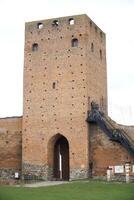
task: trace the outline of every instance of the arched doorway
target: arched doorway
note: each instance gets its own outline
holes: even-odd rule
[[[54,178],[57,180],[69,180],[69,145],[67,139],[63,136],[61,134],[55,142],[54,147],[53,168],[54,171],[53,172]]]

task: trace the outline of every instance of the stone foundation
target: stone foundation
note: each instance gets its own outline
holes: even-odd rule
[[[22,179],[27,180],[51,180],[52,178],[52,169],[50,168],[46,165],[41,166],[39,165],[34,165],[26,163],[23,163],[22,168],[23,169],[22,172]]]
[[[21,170],[15,169],[1,168],[0,171],[0,180],[4,180],[7,179],[5,180],[15,179],[15,172],[18,172],[21,178]]]
[[[87,179],[89,177],[89,173],[87,169],[71,169],[70,172],[70,180],[74,180],[83,179]]]

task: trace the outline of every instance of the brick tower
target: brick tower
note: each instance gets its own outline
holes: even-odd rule
[[[107,88],[105,35],[87,15],[80,15],[76,16],[66,17],[56,19],[52,19],[26,23],[25,32],[25,53],[24,76],[24,103],[23,124],[22,171],[24,178],[27,176],[46,180],[59,179],[64,179],[62,180],[85,178],[89,176],[90,145],[89,146],[90,133],[88,129],[88,125],[86,121],[87,117],[87,113],[90,108],[90,102],[95,100],[106,113],[107,111]]]

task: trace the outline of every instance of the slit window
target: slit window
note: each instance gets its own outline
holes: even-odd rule
[[[94,45],[95,44],[91,43],[91,52],[94,52]]]
[[[33,52],[38,51],[38,44],[36,43],[35,42],[32,46],[32,50]]]
[[[74,20],[75,19],[71,18],[69,20],[69,25],[74,25]]]
[[[100,57],[101,61],[103,56],[102,55],[102,50],[100,48]]]
[[[42,29],[44,25],[42,24],[44,23],[38,23],[37,26],[38,29]]]
[[[53,89],[55,89],[56,85],[56,83],[54,81],[52,85]]]
[[[78,47],[78,39],[74,38],[75,39],[72,39],[71,43],[72,47]]]
[[[53,27],[57,27],[59,24],[58,20],[54,20],[52,23],[52,25]]]

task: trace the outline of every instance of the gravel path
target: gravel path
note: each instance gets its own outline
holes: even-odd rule
[[[23,187],[32,187],[30,188],[43,187],[50,186],[63,184],[66,183],[70,183],[66,181],[45,181],[43,182],[38,182],[34,183],[24,184]],[[19,188],[19,185],[18,186]]]

